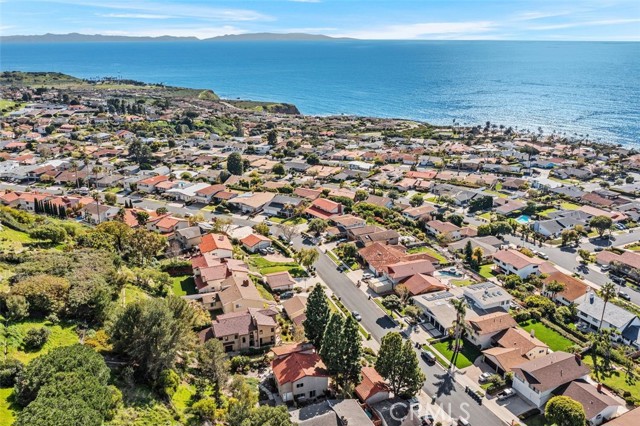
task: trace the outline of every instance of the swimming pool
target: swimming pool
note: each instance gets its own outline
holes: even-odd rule
[[[530,216],[526,215],[522,215],[515,219],[518,223],[523,224],[527,224],[531,221]]]

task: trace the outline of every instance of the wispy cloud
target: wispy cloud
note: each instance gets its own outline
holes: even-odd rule
[[[631,19],[617,19],[599,20],[575,22],[570,22],[554,24],[528,26],[527,29],[537,31],[545,31],[563,29],[583,27],[605,26],[612,25],[618,25],[627,24],[640,23],[640,18],[635,18]]]
[[[166,15],[149,14],[131,13],[109,13],[107,14],[95,14],[98,16],[107,18],[130,19],[169,19],[173,17]]]
[[[468,22],[438,22],[418,23],[403,25],[391,25],[378,28],[349,32],[335,35],[343,37],[348,37],[364,39],[418,39],[427,37],[431,38],[446,39],[455,39],[467,37],[476,37],[495,28],[495,23],[491,21],[470,21]]]
[[[126,11],[122,14],[128,14],[130,10],[132,14],[138,14],[165,15],[173,17],[233,22],[238,21],[266,21],[275,20],[271,16],[263,14],[254,10],[234,8],[224,8],[206,5],[151,1],[147,0],[130,2],[116,1],[111,1],[107,2],[88,0],[44,0],[52,3],[69,4],[100,9]]]

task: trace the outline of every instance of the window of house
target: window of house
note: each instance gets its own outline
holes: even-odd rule
[[[259,334],[263,334],[263,330],[260,330]]]
[[[246,343],[246,337],[242,337],[242,342],[245,343]]]
[[[275,328],[273,326],[271,329],[271,332],[275,332]]]
[[[297,385],[296,383],[296,388],[302,388],[304,385],[304,383],[298,383]]]
[[[316,391],[314,390],[309,392],[309,396],[310,398],[314,398],[316,395]]]

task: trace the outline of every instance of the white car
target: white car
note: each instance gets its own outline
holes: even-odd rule
[[[361,321],[362,319],[361,315],[357,311],[353,311],[352,314],[352,315],[357,321]]]
[[[482,383],[486,382],[494,375],[491,373],[487,372],[483,372],[479,377],[479,382]]]
[[[512,388],[508,388],[499,393],[497,397],[498,400],[505,400],[512,397],[516,395],[516,393]]]

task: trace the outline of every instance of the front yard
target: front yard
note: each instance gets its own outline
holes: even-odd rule
[[[548,327],[541,322],[528,321],[519,325],[530,334],[533,329],[535,337],[547,345],[553,351],[566,351],[571,347],[575,345],[572,341],[566,338],[554,330]]]
[[[306,272],[295,262],[272,262],[258,255],[249,256],[249,264],[259,271],[259,273],[263,275],[273,273],[287,271],[294,277],[302,277],[306,276]]]
[[[477,357],[481,355],[480,351],[471,343],[463,339],[464,343],[456,359],[456,368],[462,369],[471,366]],[[432,346],[449,361],[450,361],[453,354],[452,341],[450,338],[441,342],[435,343]]]

